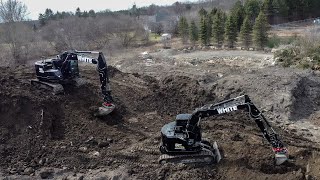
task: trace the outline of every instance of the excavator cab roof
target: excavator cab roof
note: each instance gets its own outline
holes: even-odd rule
[[[176,120],[189,120],[192,116],[192,114],[179,114],[176,116]]]

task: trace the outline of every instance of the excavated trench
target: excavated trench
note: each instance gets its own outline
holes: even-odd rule
[[[98,169],[107,168],[109,172],[115,170],[120,166],[125,166],[126,172],[130,178],[145,179],[152,179],[156,177],[160,179],[232,179],[242,176],[252,179],[302,179],[307,171],[305,167],[311,157],[311,153],[304,153],[302,158],[301,152],[309,152],[313,150],[306,148],[309,142],[301,138],[292,143],[296,137],[279,129],[279,133],[292,149],[292,154],[296,157],[295,161],[279,167],[274,166],[272,162],[273,155],[270,146],[262,141],[262,136],[256,127],[253,121],[249,121],[246,113],[231,113],[230,115],[211,118],[204,122],[203,129],[204,137],[212,141],[217,141],[219,146],[224,151],[225,157],[219,165],[201,166],[167,165],[162,166],[156,162],[159,156],[158,147],[160,140],[160,130],[163,125],[173,120],[176,114],[192,112],[193,109],[207,103],[217,102],[215,92],[207,89],[200,85],[198,81],[186,76],[168,76],[158,81],[151,77],[135,74],[125,74],[115,69],[111,71],[112,77],[111,84],[118,109],[107,117],[99,118],[92,116],[92,108],[98,106],[101,101],[98,82],[96,80],[96,72],[92,70],[84,70],[83,75],[88,79],[90,83],[80,88],[73,88],[67,89],[64,95],[54,96],[43,91],[31,87],[27,80],[32,77],[31,69],[26,70],[28,75],[14,74],[10,77],[6,76],[13,72],[9,69],[1,70],[0,77],[2,84],[0,88],[0,171],[6,175],[37,175],[32,173],[27,174],[25,169],[30,168],[36,171],[44,167],[64,168],[77,173],[84,173],[91,169]],[[297,102],[302,101],[307,103],[319,97],[318,91],[307,99],[302,98],[303,93],[313,93],[318,87],[311,81],[301,81],[303,89],[297,89],[295,93]],[[318,105],[301,106],[297,103],[292,109],[300,112],[291,116],[306,117],[313,112],[308,108],[318,108]],[[300,113],[301,109],[306,109],[307,112]]]
[[[293,100],[291,108],[291,115],[290,119],[294,120],[298,120],[307,119],[315,112],[320,110],[320,79],[316,77],[309,77],[308,76],[300,79],[297,84],[295,88],[292,90],[292,94]]]

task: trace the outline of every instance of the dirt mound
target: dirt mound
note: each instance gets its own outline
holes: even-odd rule
[[[189,77],[183,76],[175,76],[171,75],[164,78],[164,79],[160,80],[159,85],[154,87],[154,93],[149,101],[154,103],[156,109],[160,112],[165,114],[174,115],[181,113],[186,113],[192,111],[196,108],[207,103],[215,101],[215,94],[207,90],[200,85],[198,81]]]
[[[293,97],[293,101],[291,111],[292,111],[291,115],[291,119],[294,120],[308,119],[312,113],[313,114],[316,111],[320,111],[320,79],[317,77],[308,76],[310,77],[304,77],[299,80],[296,86],[293,90],[292,93]]]

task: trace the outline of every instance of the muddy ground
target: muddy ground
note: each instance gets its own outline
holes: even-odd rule
[[[94,117],[91,112],[102,100],[99,90],[98,76],[93,65],[81,65],[81,74],[88,80],[87,84],[79,88],[65,87],[65,95],[54,95],[30,86],[29,79],[34,78],[33,66],[20,66],[16,68],[0,68],[0,160],[0,178],[5,179],[38,179],[42,178],[61,179],[231,179],[288,179],[320,179],[319,117],[320,107],[320,80],[316,72],[293,69],[285,69],[275,66],[270,54],[240,51],[224,52],[210,50],[202,51],[168,49],[151,52],[149,58],[141,58],[138,51],[130,56],[111,59],[110,75],[113,94],[117,108],[112,114],[103,118]],[[212,142],[216,141],[224,155],[222,161],[215,165],[177,165],[171,164],[159,165],[157,160],[160,155],[158,148],[160,140],[160,130],[163,125],[173,120],[177,113],[187,113],[204,104],[217,102],[247,93],[270,121],[288,147],[291,158],[289,162],[280,166],[274,166],[272,150],[259,131],[254,122],[243,111],[207,119],[202,125],[204,137]]]

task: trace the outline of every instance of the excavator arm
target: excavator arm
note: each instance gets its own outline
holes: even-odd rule
[[[109,85],[109,81],[108,70],[106,60],[102,52],[94,51],[75,51],[75,53],[80,54],[98,54],[98,57],[96,61],[96,59],[82,58],[78,58],[79,61],[92,62],[90,63],[97,64],[97,70],[99,74],[100,82],[101,93],[104,95],[104,103],[105,105],[109,105],[113,103],[113,100],[111,94],[111,90]]]
[[[77,60],[80,61],[86,62],[88,63],[97,64],[97,70],[99,74],[100,86],[101,92],[104,97],[103,98],[103,102],[101,107],[99,107],[98,111],[93,114],[96,116],[102,116],[106,115],[110,113],[115,109],[115,105],[113,103],[113,99],[111,95],[111,90],[109,84],[109,80],[107,64],[106,60],[102,52],[94,51],[79,51],[75,50],[67,55],[66,59],[68,59],[68,56],[72,56],[74,54],[78,55],[77,56]],[[84,54],[98,54],[98,58],[96,59],[86,57],[82,57],[80,56]]]
[[[188,122],[186,128],[187,133],[192,136],[194,130],[199,127],[201,119],[207,117],[239,110],[244,110],[248,112],[250,117],[255,120],[256,123],[262,133],[264,137],[271,145],[276,157],[276,163],[281,164],[288,159],[288,150],[280,139],[278,135],[271,126],[270,124],[256,106],[255,106],[247,95],[244,95],[234,98],[215,104],[209,104],[197,109],[192,113],[191,117]]]

